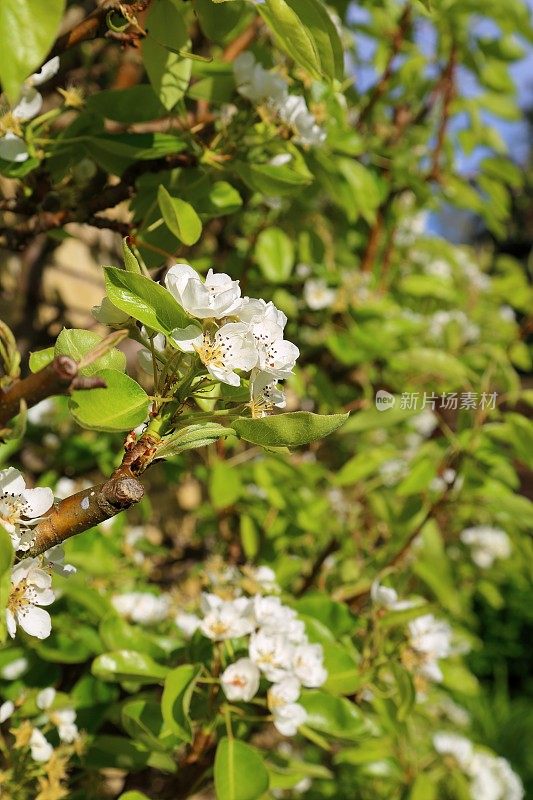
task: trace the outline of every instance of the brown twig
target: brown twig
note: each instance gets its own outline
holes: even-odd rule
[[[256,17],[247,28],[226,47],[222,55],[222,60],[228,63],[232,62],[244,51],[245,51],[254,40],[261,25],[261,17]]]
[[[83,42],[105,37],[115,32],[109,30],[106,20],[111,9],[109,3],[104,3],[79,22],[69,31],[57,38],[50,53],[49,58],[59,55]],[[129,10],[133,16],[144,13],[150,4],[151,0],[138,0],[129,5]],[[127,35],[131,43],[140,38],[140,32],[137,30]]]
[[[19,413],[21,401],[25,402],[28,409],[44,399],[53,395],[66,394],[76,389],[105,388],[105,381],[95,376],[88,378],[78,375],[78,364],[70,357],[66,355],[59,355],[54,358],[52,362],[41,370],[21,380],[16,380],[7,388],[0,392],[0,425],[4,425],[11,419]]]
[[[442,113],[437,133],[436,143],[433,152],[430,169],[428,175],[428,180],[440,181],[441,177],[441,158],[446,138],[450,117],[450,110],[455,94],[456,89],[455,84],[455,75],[457,64],[457,48],[454,42],[451,48],[450,55],[439,82],[439,86],[442,92]]]
[[[384,70],[380,78],[374,87],[366,104],[361,110],[357,123],[359,128],[366,121],[375,106],[387,90],[393,73],[394,62],[401,49],[403,43],[409,29],[411,20],[411,6],[407,3],[399,19],[398,25],[392,37],[392,47]]]
[[[341,547],[338,541],[334,536],[318,555],[313,564],[311,571],[304,577],[301,585],[295,593],[295,597],[299,598],[307,592],[314,584],[321,570],[324,563],[330,555],[331,555]]]

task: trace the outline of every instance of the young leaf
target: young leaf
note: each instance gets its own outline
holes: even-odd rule
[[[197,242],[202,232],[202,225],[201,221],[193,207],[185,201],[171,196],[164,186],[160,186],[158,192],[158,203],[166,225],[173,234],[187,246],[191,246]]]
[[[3,0],[0,4],[0,41],[4,44],[0,49],[0,82],[10,102],[14,104],[18,97],[22,83],[44,60],[57,34],[64,10],[66,0],[49,0],[45,3],[40,0]]]
[[[189,84],[192,63],[190,59],[180,57],[175,51],[180,49],[187,50],[190,45],[186,26],[181,13],[171,0],[159,0],[151,5],[146,24],[148,34],[143,43],[143,59],[150,82],[160,101],[167,110],[172,109],[183,96]]]
[[[266,0],[256,8],[271,30],[276,41],[285,52],[314,77],[343,80],[343,50],[338,33],[326,9],[320,0]]]
[[[152,329],[168,335],[176,328],[185,328],[191,321],[170,293],[163,287],[143,275],[138,275],[113,267],[104,268],[106,289],[109,298],[114,305]]]
[[[128,244],[127,238],[124,238],[122,247],[123,251],[123,256],[125,268],[126,271],[137,274],[142,274],[142,270],[140,265],[136,257],[130,248]]]
[[[158,683],[164,680],[169,671],[168,668],[156,663],[150,656],[131,650],[118,650],[101,654],[94,660],[91,669],[94,676],[104,681],[119,682],[131,680],[141,683]]]
[[[253,748],[238,739],[224,737],[220,741],[217,748],[215,759],[214,772],[215,788],[217,800],[257,800],[267,791],[269,783],[268,773],[258,752]]]
[[[31,352],[29,359],[29,368],[33,373],[39,371],[48,365],[54,359],[55,353],[55,349],[53,346],[37,351]]]
[[[277,227],[271,227],[264,230],[259,234],[255,248],[255,258],[265,278],[274,283],[286,281],[290,276],[294,263],[295,255],[293,242],[285,232]]]
[[[369,735],[370,731],[368,724],[359,708],[353,703],[342,697],[334,697],[324,692],[318,691],[304,691],[299,701],[304,707],[308,714],[306,726],[335,738],[353,741]]]
[[[235,433],[232,429],[216,423],[206,423],[202,424],[196,424],[188,426],[171,434],[163,439],[157,451],[157,458],[168,458],[190,449],[206,446],[215,442],[221,438],[228,436]]]
[[[165,731],[176,734],[183,741],[190,742],[192,738],[189,714],[189,708],[193,690],[201,670],[201,665],[184,664],[174,669],[166,676],[161,703],[161,709],[165,726]]]
[[[291,412],[258,419],[240,418],[232,422],[232,427],[240,438],[252,443],[264,446],[280,446],[293,447],[306,444],[329,435],[342,426],[348,418],[349,414],[320,415],[307,412]]]
[[[78,363],[102,341],[102,337],[94,332],[83,329],[63,329],[57,338],[54,350],[54,356],[61,355],[68,355]],[[93,362],[80,369],[80,373],[85,376],[91,376],[103,369],[109,369],[124,372],[126,365],[126,358],[124,353],[114,348]]]
[[[130,430],[144,422],[147,416],[150,399],[146,393],[138,383],[125,374],[113,369],[102,369],[97,374],[106,382],[106,388],[85,389],[72,392],[69,408],[74,418],[80,426],[92,430],[106,431],[110,432]]]

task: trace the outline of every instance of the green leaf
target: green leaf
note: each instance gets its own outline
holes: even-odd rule
[[[174,759],[170,754],[155,752],[147,748],[141,743],[123,737],[106,735],[96,737],[91,743],[87,752],[84,756],[84,764],[88,767],[99,769],[108,767],[123,769],[129,772],[143,769],[149,767],[171,773],[176,771],[176,764]],[[140,797],[145,798],[141,793]]]
[[[51,47],[58,32],[65,6],[65,0],[49,0],[45,3],[40,0],[3,0],[0,4],[0,41],[4,44],[0,49],[0,83],[10,102],[14,104],[18,98],[21,86],[24,80],[41,65]]]
[[[357,621],[346,605],[331,599],[326,593],[316,591],[308,593],[302,598],[291,605],[300,613],[318,620],[326,626],[335,636],[339,637],[346,634],[350,635],[354,634]]]
[[[324,5],[318,0],[268,0],[257,6],[257,10],[267,23],[278,45],[293,59],[313,76],[342,80],[344,69],[343,49],[336,29]]]
[[[201,221],[193,207],[188,203],[180,198],[172,197],[162,184],[158,191],[158,203],[166,225],[175,236],[186,245],[190,246],[196,243],[200,237],[202,232],[202,225]]]
[[[116,370],[104,369],[97,373],[106,383],[106,388],[99,388],[73,391],[69,403],[69,408],[75,420],[84,428],[109,432],[131,430],[144,422],[147,416],[150,399],[146,393],[138,383],[128,376]]]
[[[68,355],[78,362],[95,348],[102,341],[103,337],[91,331],[83,329],[63,329],[57,338],[54,350],[54,356],[61,355]],[[92,376],[104,369],[109,369],[115,371],[124,372],[126,365],[126,358],[124,353],[114,348],[107,353],[80,370],[81,375]]]
[[[125,236],[122,243],[123,256],[125,269],[128,272],[136,274],[142,274],[142,270],[140,265],[136,257],[130,248],[128,244],[127,238]]]
[[[168,458],[178,454],[186,450],[207,446],[217,441],[234,433],[232,429],[216,423],[209,423],[191,425],[177,431],[162,439],[157,451],[157,458]]]
[[[233,169],[243,182],[253,190],[268,196],[284,196],[293,194],[301,190],[303,186],[309,185],[313,179],[312,174],[306,169],[295,170],[289,165],[248,164],[243,162],[235,161],[232,165]]]
[[[232,422],[232,426],[241,439],[258,445],[276,447],[280,446],[293,447],[306,444],[329,435],[341,427],[348,418],[349,414],[320,415],[308,412],[291,412],[258,419],[238,418]]]
[[[151,86],[147,84],[139,85],[120,89],[99,91],[89,96],[86,102],[87,109],[101,115],[105,118],[127,124],[145,122],[164,116],[167,111],[158,98]]]
[[[110,614],[101,621],[99,628],[99,634],[105,648],[129,650],[145,653],[154,658],[164,658],[166,654],[165,650],[157,644],[153,636],[138,626],[131,625],[124,619],[116,614]]]
[[[174,748],[181,742],[177,737],[164,731],[164,721],[162,716],[160,704],[153,699],[141,697],[136,697],[125,703],[122,708],[121,719],[123,728],[132,738],[140,742],[150,749],[163,752]]]
[[[163,682],[169,672],[168,668],[156,663],[149,655],[131,650],[116,650],[99,655],[93,662],[91,669],[93,675],[101,680],[113,682],[133,681],[147,684]]]
[[[258,752],[249,745],[237,739],[223,737],[218,744],[215,758],[214,771],[215,790],[217,800],[257,800],[267,791],[269,784],[269,775]]]
[[[207,39],[216,42],[223,42],[230,32],[238,25],[242,25],[243,17],[250,13],[250,10],[245,3],[239,0],[215,5],[212,0],[194,0],[194,6],[200,26]]]
[[[299,701],[304,707],[308,714],[306,726],[335,738],[354,741],[369,735],[369,726],[359,708],[347,699],[340,697],[333,697],[322,691],[305,691]]]
[[[4,528],[0,525],[0,643],[5,642],[7,633],[5,609],[7,605],[11,584],[11,575],[14,558],[14,551],[10,536]]]
[[[213,506],[218,510],[232,506],[239,499],[242,489],[242,485],[237,470],[228,466],[223,460],[217,460],[214,465],[211,471],[209,481],[209,493]]]
[[[166,731],[176,734],[182,741],[191,742],[192,738],[189,710],[192,694],[198,678],[202,669],[201,665],[186,664],[178,667],[169,672],[165,680],[161,704],[161,709]]]
[[[271,227],[260,232],[255,247],[255,258],[265,279],[275,283],[287,281],[294,265],[295,255],[293,242],[284,231],[276,227]]]
[[[29,359],[29,369],[34,373],[39,371],[48,365],[54,359],[55,353],[54,346],[37,351],[31,352]]]
[[[118,800],[152,800],[148,796],[141,792],[136,790],[131,791],[127,791],[119,796]]]
[[[150,328],[159,332],[169,335],[175,328],[184,328],[190,323],[190,319],[168,290],[143,275],[138,275],[112,267],[105,267],[104,276],[107,294],[113,304]]]
[[[183,58],[173,51],[190,49],[190,44],[187,29],[181,13],[171,0],[160,0],[152,4],[146,22],[148,33],[143,42],[143,59],[150,82],[158,98],[167,110],[172,109],[183,96],[189,85],[192,63],[190,59]]]

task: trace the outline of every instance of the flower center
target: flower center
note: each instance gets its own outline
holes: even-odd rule
[[[222,345],[215,340],[211,339],[208,333],[204,333],[202,343],[195,348],[203,364],[207,366],[211,365],[219,367],[224,367],[224,349]]]
[[[17,612],[23,614],[27,613],[28,607],[34,605],[36,598],[36,593],[34,588],[28,583],[26,579],[22,579],[16,586],[12,588],[8,601],[8,608],[13,613]]]
[[[22,133],[20,122],[11,112],[8,112],[0,118],[0,134],[4,135],[7,133],[12,133],[20,136]]]
[[[21,518],[24,516],[28,506],[26,502],[19,496],[5,494],[0,497],[0,519],[5,527],[9,530],[12,530],[21,523]]]

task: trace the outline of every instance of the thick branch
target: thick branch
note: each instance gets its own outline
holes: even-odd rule
[[[71,537],[99,524],[140,501],[144,493],[143,485],[131,474],[127,475],[112,476],[108,481],[77,493],[61,501],[44,520],[39,523],[34,530],[35,538],[29,555],[36,556]]]
[[[105,388],[105,382],[100,378],[95,377],[87,378],[78,375],[78,365],[71,357],[64,355],[54,357],[53,361],[41,370],[21,380],[14,381],[7,389],[0,392],[0,425],[4,425],[11,419],[19,413],[21,401],[24,400],[28,409],[46,398],[55,395],[65,394],[75,389]]]

